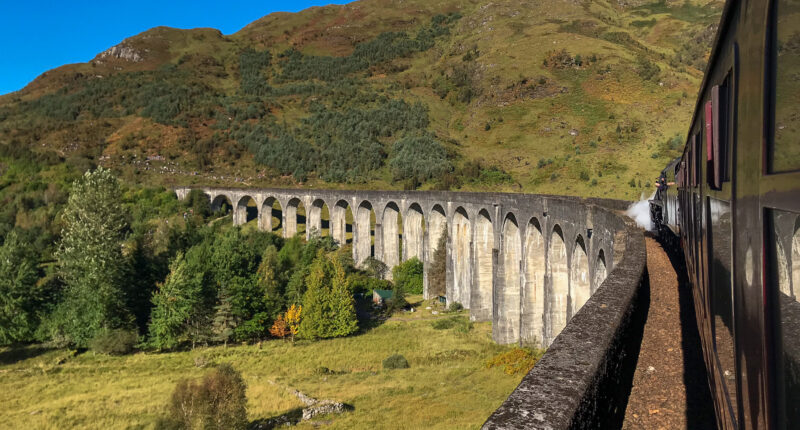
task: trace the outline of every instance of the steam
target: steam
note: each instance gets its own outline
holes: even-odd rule
[[[634,203],[626,210],[626,215],[633,219],[638,225],[646,230],[651,231],[654,227],[650,215],[649,204],[649,200],[655,196],[655,191],[646,199],[644,193],[642,193],[640,201]]]

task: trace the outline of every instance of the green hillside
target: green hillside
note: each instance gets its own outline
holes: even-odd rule
[[[635,199],[646,190],[661,168],[678,153],[722,7],[722,2],[499,1],[488,4],[472,1],[362,0],[343,6],[315,7],[296,14],[273,13],[228,36],[212,29],[182,30],[158,27],[132,37],[85,64],[66,65],[43,74],[23,90],[0,97],[0,169],[6,201],[21,190],[30,192],[35,202],[17,207],[16,216],[45,202],[46,183],[61,182],[94,165],[113,167],[126,181],[150,185],[225,184],[244,186],[518,191]],[[17,226],[36,225],[36,219],[16,220]]]

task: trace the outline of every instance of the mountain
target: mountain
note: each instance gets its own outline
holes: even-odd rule
[[[500,190],[638,199],[669,160],[678,155],[723,5],[723,1],[586,1],[554,0],[477,2],[470,0],[361,0],[349,4],[310,8],[298,13],[272,13],[227,36],[214,29],[181,30],[160,26],[129,38],[86,63],[66,65],[44,73],[20,91],[0,97],[0,171],[5,191],[32,176],[43,183],[98,165],[113,167],[128,181],[152,185],[223,184],[242,186],[294,186],[339,188]]]

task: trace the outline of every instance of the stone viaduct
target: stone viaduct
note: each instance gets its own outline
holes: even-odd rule
[[[418,257],[425,266],[425,295],[429,296],[428,270],[441,237],[446,233],[446,298],[449,303],[458,302],[468,309],[474,321],[492,320],[494,340],[499,343],[517,343],[549,346],[601,285],[622,257],[629,227],[618,214],[595,201],[568,197],[502,193],[424,192],[272,189],[198,188],[207,195],[213,208],[226,202],[233,208],[233,222],[238,225],[256,219],[260,229],[268,231],[280,228],[286,238],[295,235],[303,223],[307,237],[313,234],[329,234],[340,243],[352,243],[354,259],[358,265],[371,256],[382,261],[390,268],[411,257]],[[178,198],[185,198],[192,188],[177,188]]]

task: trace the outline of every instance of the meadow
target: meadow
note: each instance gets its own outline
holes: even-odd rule
[[[271,340],[257,344],[202,347],[187,351],[166,353],[138,353],[126,356],[111,356],[38,346],[0,348],[0,414],[5,428],[45,429],[54,428],[154,428],[177,382],[182,379],[200,377],[216,364],[229,363],[241,372],[247,384],[248,418],[253,423],[262,423],[285,414],[296,415],[303,404],[288,390],[293,389],[319,399],[329,399],[349,405],[352,409],[340,415],[328,415],[298,424],[297,428],[315,428],[320,425],[333,429],[384,428],[478,428],[518,384],[524,372],[509,376],[500,367],[488,368],[486,361],[510,349],[491,341],[491,323],[466,323],[466,313],[459,314],[460,324],[434,326],[437,320],[453,318],[452,314],[433,315],[417,295],[410,300],[420,305],[417,312],[400,314],[385,321],[373,320],[373,325],[350,337],[311,342]],[[411,364],[409,369],[384,370],[381,361],[395,353],[403,354]]]

